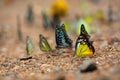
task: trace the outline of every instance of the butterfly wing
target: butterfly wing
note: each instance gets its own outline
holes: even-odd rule
[[[68,41],[67,43],[67,38],[65,37],[67,37],[65,33],[64,28],[61,27],[63,26],[57,25],[56,28],[55,32],[56,42],[56,46],[57,44],[56,48],[71,47],[70,46],[72,45],[70,45]]]
[[[80,32],[81,30],[80,36],[83,36],[87,39],[91,38],[90,37],[90,36],[86,30],[84,25],[82,23],[81,27]]]
[[[61,48],[69,45],[66,43],[64,34],[62,28],[58,25],[57,25],[55,33],[56,39],[56,46],[57,44],[56,48]]]
[[[72,46],[72,44],[73,42],[68,35],[65,29],[65,25],[63,23],[62,27],[62,31],[63,30],[66,42],[67,43],[68,43],[71,48]]]
[[[32,21],[33,23],[33,9],[32,5],[28,5],[28,10],[26,18],[27,21],[31,23]]]
[[[78,43],[75,51],[76,56],[79,56],[83,47],[84,46],[80,44],[82,43]]]
[[[20,16],[18,14],[17,19],[17,31],[19,40],[21,40],[22,42],[23,37],[21,27],[20,20]]]
[[[26,47],[27,53],[28,55],[32,54],[32,53],[34,49],[31,39],[30,40],[29,36],[27,36],[26,41]]]
[[[93,45],[92,46],[93,41],[89,41],[88,44],[89,48],[93,51],[94,54],[95,50],[95,49]]]
[[[40,39],[39,46],[42,51],[47,52],[51,51],[52,50],[48,42],[45,37],[44,38],[41,34],[40,37]]]
[[[47,13],[44,11],[42,13],[42,20],[44,28],[46,29],[50,27],[50,21],[49,21]]]
[[[82,57],[91,56],[94,54],[95,50],[93,46],[91,41],[89,41],[90,36],[89,36],[84,27],[84,25],[81,25],[81,33],[76,42],[75,51],[76,56]]]
[[[93,55],[93,52],[89,47],[86,42],[82,41],[84,42],[81,42],[77,43],[76,54],[76,56],[82,57],[91,56]]]
[[[76,42],[75,49],[75,53],[78,57],[80,55],[82,48],[83,50],[83,44],[82,46],[83,38],[82,40],[79,36]]]
[[[94,54],[95,50],[92,44],[93,43],[88,41],[90,40],[86,39],[87,38],[83,36],[79,36],[76,42],[75,51],[76,56],[82,57],[91,56]]]

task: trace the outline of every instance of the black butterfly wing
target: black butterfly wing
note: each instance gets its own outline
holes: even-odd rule
[[[81,30],[79,31],[81,31],[80,35],[83,36],[88,39],[90,38],[90,36],[87,32],[83,24],[81,26]]]
[[[89,47],[93,52],[94,54],[95,50],[95,49],[93,45],[92,46],[93,41],[88,41],[90,42],[87,42]]]

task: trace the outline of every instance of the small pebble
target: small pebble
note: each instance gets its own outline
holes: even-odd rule
[[[9,74],[8,72],[2,80],[18,80],[18,78],[16,74],[11,72],[9,72]]]
[[[96,64],[99,64],[98,60],[97,62],[96,60]]]
[[[107,45],[108,47],[108,42],[106,41],[104,41],[100,46],[101,49],[106,47]]]
[[[91,61],[93,60],[88,60],[84,62],[80,69],[80,72],[84,73],[87,72],[92,72],[96,70],[97,70],[97,68],[96,64]]]
[[[113,74],[120,74],[120,69],[117,67],[113,67],[108,70]]]
[[[60,76],[56,79],[54,80],[66,80],[65,76]]]
[[[7,48],[2,48],[1,51],[1,53],[7,53]]]
[[[36,68],[38,68],[40,65],[41,64],[35,63],[34,66]]]

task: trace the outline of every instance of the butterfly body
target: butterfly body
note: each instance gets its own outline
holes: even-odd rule
[[[39,44],[40,50],[44,52],[48,52],[52,51],[52,50],[48,42],[44,36],[42,35],[39,36],[40,39]]]
[[[81,27],[81,33],[76,42],[75,49],[75,55],[81,57],[92,56],[94,54],[95,50],[92,44],[92,41],[89,41],[89,37],[90,37],[87,32],[86,32],[84,27],[82,25]]]
[[[65,30],[64,25],[57,25],[55,32],[56,42],[56,46],[57,44],[56,48],[63,48],[68,47],[72,47],[72,41],[67,34]]]

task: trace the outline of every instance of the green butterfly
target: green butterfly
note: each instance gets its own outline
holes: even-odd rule
[[[44,52],[48,52],[52,51],[52,50],[46,38],[41,34],[39,36],[39,44],[40,50]]]
[[[33,44],[29,36],[27,36],[26,39],[26,46],[27,54],[30,55],[33,53],[34,49]]]
[[[88,34],[85,29],[84,25],[82,23],[81,28],[81,32],[76,42],[75,49],[75,55],[81,57],[92,56],[94,54],[95,50],[92,44],[92,41],[89,41],[90,36]]]
[[[17,19],[17,32],[19,40],[22,41],[23,40],[23,36],[21,28],[20,20],[20,16],[18,14]]]

